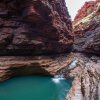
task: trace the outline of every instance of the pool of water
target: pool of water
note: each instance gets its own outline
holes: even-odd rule
[[[68,80],[57,78],[59,79],[55,78],[42,76],[28,76],[26,77],[18,77],[14,78],[2,83],[0,83],[0,100],[65,100],[66,95],[68,92],[71,86],[72,81],[70,79]]]

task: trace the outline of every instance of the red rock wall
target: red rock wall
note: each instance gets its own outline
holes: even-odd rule
[[[68,13],[67,9],[65,5],[65,1],[63,0],[3,0],[1,1],[0,2],[0,55],[11,55],[15,54],[17,55],[24,54],[22,55],[29,54],[34,54],[53,53],[57,53],[68,52],[72,47],[73,42],[72,31],[72,27],[70,17]]]
[[[96,6],[95,5],[100,2],[100,0],[95,0],[97,1],[93,1],[85,2],[86,3],[82,6],[81,10],[80,8],[74,20],[75,21],[77,21],[85,17],[91,13],[96,10]]]
[[[74,49],[77,51],[92,53],[99,55],[100,55],[100,0],[96,0],[98,1],[90,1],[85,3],[82,8],[81,8],[76,16],[74,23],[73,21],[74,33],[75,36],[74,41]]]

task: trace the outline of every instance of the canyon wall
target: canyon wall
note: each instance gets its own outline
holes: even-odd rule
[[[94,1],[90,1],[85,3],[82,8],[78,11],[78,14],[77,14],[73,23],[74,39],[73,51],[76,53],[72,54],[72,61],[69,67],[69,64],[66,71],[67,72],[66,76],[69,77],[74,77],[73,84],[73,85],[69,93],[66,98],[66,100],[100,100],[99,96],[100,94],[99,88],[100,86],[99,84],[100,80],[100,0],[96,0]],[[67,69],[69,68],[70,70]]]
[[[94,1],[86,2],[85,4],[79,11],[75,18],[74,23],[73,21],[74,35],[75,35],[74,42],[74,50],[77,51],[88,53],[92,53],[95,54],[100,55],[100,0],[96,0],[98,1]]]
[[[66,55],[67,57],[67,54],[60,56],[64,53],[69,52],[72,48],[73,42],[72,25],[70,17],[64,0],[3,0],[1,1],[0,2],[0,81],[3,81],[12,77],[20,75],[30,75],[35,74],[50,75],[54,75],[57,71],[58,70],[66,66],[66,62],[67,60],[65,56]]]
[[[8,79],[12,77],[23,75],[31,75],[35,74],[42,75],[50,75],[54,76],[56,74],[60,71],[64,71],[63,73],[66,78],[73,78],[73,84],[71,90],[65,100],[99,100],[98,84],[100,80],[100,57],[95,55],[100,55],[100,0],[86,2],[84,6],[80,9],[74,20],[73,25],[73,30],[72,27],[72,23],[65,4],[65,0],[2,0],[0,3],[0,82]],[[73,51],[77,51],[73,53],[66,54],[66,52],[71,52],[73,46]],[[89,52],[91,54],[85,54]],[[73,65],[73,61],[75,61],[74,63]],[[80,52],[82,53],[75,53]],[[74,35],[74,39],[73,38]]]
[[[70,52],[68,51],[72,49],[73,40],[72,33],[72,26],[69,14],[66,7],[65,2],[64,0],[3,0],[1,1],[0,2],[0,55],[27,55],[32,54],[36,55],[40,54],[57,53]]]

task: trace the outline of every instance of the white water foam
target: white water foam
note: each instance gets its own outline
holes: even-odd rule
[[[60,81],[65,79],[63,75],[55,75],[53,79],[52,77],[52,81],[55,83],[60,83]]]
[[[72,69],[75,68],[78,62],[78,60],[76,58],[74,61],[73,60],[71,64],[70,64],[68,69]]]

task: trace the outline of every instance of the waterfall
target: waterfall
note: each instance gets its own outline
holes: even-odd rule
[[[60,83],[61,80],[65,80],[64,75],[62,74],[60,75],[55,75],[53,79],[52,77],[52,81],[55,83]]]
[[[78,61],[79,60],[75,59],[70,63],[71,64],[67,66],[63,69],[58,72],[57,75],[54,76],[54,78],[52,78],[52,81],[55,83],[60,83],[60,81],[65,79],[65,77],[64,77],[66,72],[69,70],[70,70],[76,67],[78,62]]]
[[[68,69],[72,69],[75,68],[78,62],[78,60],[76,59],[74,60],[73,60],[71,64],[70,64]]]

